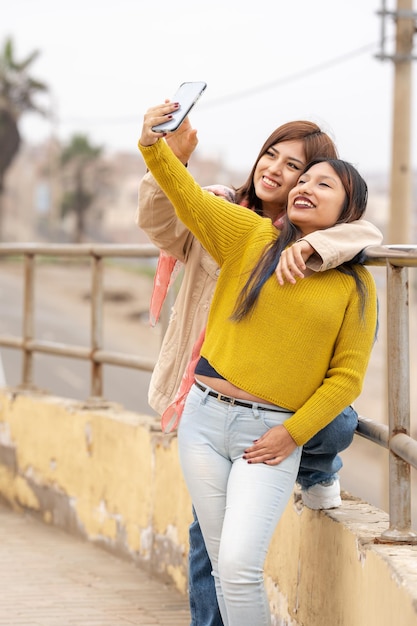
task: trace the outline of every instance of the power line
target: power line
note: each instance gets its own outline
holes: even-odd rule
[[[198,108],[206,108],[231,102],[235,100],[258,94],[285,84],[299,80],[308,75],[314,74],[347,61],[354,57],[359,56],[368,52],[374,48],[376,44],[367,44],[367,45],[315,66],[310,67],[296,73],[278,79],[274,81],[227,96],[213,100],[209,102],[202,103]]]
[[[373,50],[377,44],[368,44],[344,54],[314,66],[310,67],[268,83],[237,92],[226,96],[199,103],[199,109],[205,109],[227,104],[231,102],[262,93],[280,86],[294,82],[312,74],[316,74],[335,66],[339,65]],[[70,118],[58,120],[62,124],[86,124],[93,125],[133,123],[137,123],[138,115],[131,115],[122,117],[112,118],[91,119],[85,118]]]

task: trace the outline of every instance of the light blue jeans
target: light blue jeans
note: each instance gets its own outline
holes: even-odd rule
[[[316,483],[332,479],[342,466],[341,457],[337,454],[349,446],[352,441],[358,421],[358,414],[350,405],[329,424],[304,445],[297,478],[297,482],[304,488],[308,488]],[[219,610],[210,560],[208,556],[197,517],[193,507],[193,520],[189,529],[190,546],[189,553],[189,596],[191,620],[190,626],[224,626]]]
[[[284,409],[278,412],[240,407],[220,402],[193,386],[188,396],[178,431],[179,454],[183,472],[196,511],[212,566],[217,596],[224,626],[270,626],[270,611],[263,578],[264,561],[273,533],[290,497],[296,480],[302,448],[297,448],[286,460],[275,466],[261,464],[250,464],[242,458],[245,449],[269,429],[284,422],[292,414]]]

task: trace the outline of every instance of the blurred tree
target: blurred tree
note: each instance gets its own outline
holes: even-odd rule
[[[25,59],[21,61],[16,61],[12,38],[7,38],[0,52],[0,239],[1,239],[3,208],[2,200],[4,188],[4,177],[19,149],[21,141],[18,124],[22,115],[29,112],[34,112],[45,115],[45,111],[35,103],[34,98],[40,92],[45,92],[49,89],[45,84],[33,79],[28,72],[32,64],[39,55],[39,51],[34,51]]]
[[[81,134],[75,134],[62,152],[61,161],[63,168],[65,190],[62,202],[62,215],[64,216],[69,212],[74,212],[76,219],[74,238],[74,243],[81,243],[85,234],[85,216],[95,196],[94,190],[94,183],[96,179],[96,165],[102,152],[102,147],[92,145],[87,137]]]

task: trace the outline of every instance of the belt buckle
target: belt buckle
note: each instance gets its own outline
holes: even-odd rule
[[[216,399],[220,402],[224,402],[222,403],[230,404],[232,407],[235,403],[235,398],[218,393]]]

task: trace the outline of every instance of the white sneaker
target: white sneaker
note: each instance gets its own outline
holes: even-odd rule
[[[340,492],[340,483],[338,478],[334,478],[327,482],[318,483],[307,489],[301,489],[301,496],[303,504],[309,508],[315,510],[338,508],[342,503]]]

